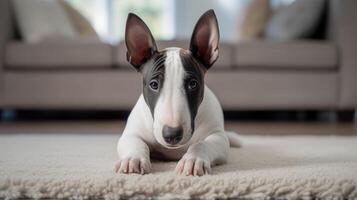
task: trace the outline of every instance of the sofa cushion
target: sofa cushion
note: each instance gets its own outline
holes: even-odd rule
[[[112,47],[108,44],[99,42],[85,41],[80,42],[50,42],[34,44],[28,44],[20,42],[12,42],[7,45],[5,59],[5,63],[8,68],[44,68],[48,69],[55,68],[53,69],[62,68],[83,68],[112,67]]]
[[[213,70],[218,69],[228,69],[232,67],[233,65],[232,59],[233,49],[233,45],[222,43],[221,43],[219,48],[219,57],[215,64],[214,64],[212,68]],[[127,52],[126,46],[124,41],[122,41],[115,47],[114,58],[114,62],[115,64],[125,68],[131,68],[131,65],[127,62],[126,55],[126,50]],[[183,41],[176,40],[172,41],[158,41],[156,42],[159,50],[161,50],[170,47],[179,47],[184,49],[188,49],[189,45],[189,41]]]
[[[336,67],[338,59],[337,56],[337,47],[332,43],[316,41],[303,41],[281,42],[256,41],[254,42],[241,43],[236,46],[234,54],[234,65],[238,68],[247,68],[245,67],[254,68],[294,68],[298,69],[305,68],[332,69]]]

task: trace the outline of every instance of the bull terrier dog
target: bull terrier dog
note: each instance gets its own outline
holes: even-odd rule
[[[223,113],[219,102],[213,93],[204,83],[204,78],[207,71],[215,62],[218,58],[219,30],[217,19],[213,10],[209,10],[202,15],[196,24],[191,38],[189,50],[174,47],[158,50],[156,43],[147,25],[137,16],[131,12],[128,16],[126,24],[125,40],[127,48],[127,61],[143,76],[143,88],[142,93],[129,116],[124,130],[118,142],[117,149],[119,157],[114,170],[118,173],[150,173],[151,169],[150,157],[164,160],[179,161],[175,169],[176,173],[180,175],[190,175],[199,176],[211,173],[211,166],[226,163],[230,145],[237,148],[240,144],[237,133],[225,131]]]

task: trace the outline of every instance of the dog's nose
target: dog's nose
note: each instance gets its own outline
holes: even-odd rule
[[[183,128],[181,126],[177,127],[170,127],[166,125],[164,125],[162,132],[164,140],[169,144],[173,145],[179,143],[183,136]]]

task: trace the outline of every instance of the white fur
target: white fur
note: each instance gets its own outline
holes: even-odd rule
[[[160,155],[163,159],[179,160],[178,164],[175,170],[178,174],[191,175],[201,175],[210,173],[212,165],[220,164],[226,162],[229,148],[229,142],[228,137],[224,129],[224,123],[222,109],[216,97],[207,86],[205,86],[203,100],[198,110],[195,120],[195,130],[191,138],[190,116],[187,103],[182,89],[183,85],[184,70],[179,55],[179,49],[175,48],[170,48],[167,53],[165,73],[165,82],[154,112],[155,120],[154,122],[149,108],[141,94],[129,117],[123,133],[119,140],[117,148],[119,157],[119,161],[115,164],[115,171],[122,173],[146,173],[150,172],[150,155]],[[184,125],[184,135],[180,147],[173,149],[166,147],[162,137],[162,125],[167,124],[173,126]]]

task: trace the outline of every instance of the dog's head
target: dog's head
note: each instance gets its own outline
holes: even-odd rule
[[[195,119],[204,94],[204,77],[205,73],[213,64],[217,60],[218,56],[219,30],[217,20],[213,10],[210,10],[202,15],[195,26],[191,39],[189,50],[178,48],[168,48],[161,51],[158,50],[154,39],[149,29],[143,21],[137,16],[131,13],[128,17],[126,27],[125,40],[127,48],[127,59],[143,77],[143,96],[151,112],[154,121],[153,128],[154,137],[160,144],[168,148],[176,148],[188,142],[192,136],[195,126]]]

